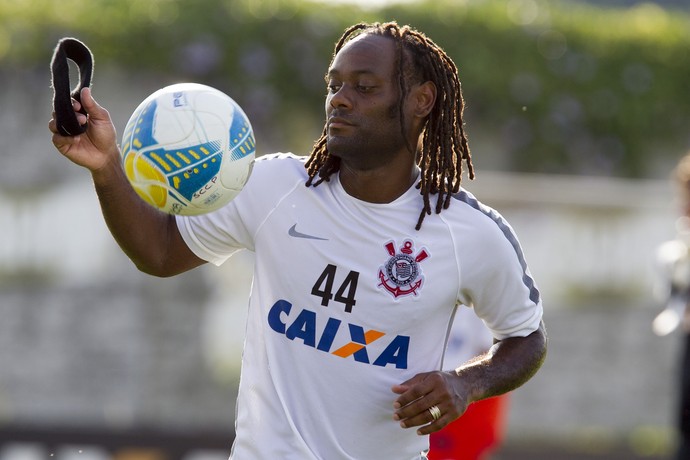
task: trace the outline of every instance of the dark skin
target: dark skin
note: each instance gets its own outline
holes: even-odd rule
[[[412,185],[418,174],[414,159],[414,152],[408,150],[407,145],[416,145],[425,121],[435,102],[436,89],[431,81],[415,85],[404,103],[406,111],[405,138],[401,132],[399,112],[399,91],[393,79],[395,62],[394,43],[387,38],[370,35],[364,35],[352,40],[338,53],[328,71],[327,78],[328,92],[326,102],[328,149],[331,154],[341,158],[340,180],[348,194],[365,201],[380,203],[391,202],[404,193]]]
[[[108,111],[102,107],[93,99],[89,88],[84,88],[81,93],[82,103],[72,102],[76,111],[83,105],[89,116],[76,112],[77,118],[81,125],[88,122],[86,132],[78,136],[68,137],[57,134],[55,119],[50,119],[49,128],[53,133],[53,142],[59,152],[78,165],[86,168],[90,171],[106,223],[113,236],[122,249],[141,271],[158,277],[169,277],[186,271],[205,263],[188,248],[179,233],[173,216],[161,212],[151,207],[138,197],[129,183],[122,167],[116,132]],[[151,236],[158,234],[158,239]]]
[[[407,146],[416,146],[437,96],[437,87],[430,81],[413,84],[402,102],[395,74],[395,45],[390,38],[364,34],[350,41],[335,57],[327,74],[328,90],[326,101],[329,152],[341,159],[339,178],[347,193],[361,200],[376,203],[389,203],[400,196],[413,185],[419,173],[414,154]],[[87,123],[87,131],[79,136],[65,137],[57,133],[55,119],[49,123],[54,145],[67,158],[91,172],[106,223],[119,245],[142,272],[161,277],[173,276],[206,263],[192,253],[181,237],[173,217],[155,210],[140,199],[130,186],[122,169],[115,129],[108,112],[93,99],[89,88],[84,88],[81,95],[82,104],[74,102],[76,112],[83,106],[89,117],[76,113],[80,124]],[[540,367],[546,355],[546,334],[543,326],[526,337],[512,337],[496,342],[489,352],[461,366],[454,372],[431,371],[423,373],[392,387],[393,418],[404,428],[418,427],[417,432],[424,435],[437,431],[463,414],[470,403],[513,390],[529,380]],[[443,415],[434,422],[429,408],[437,405]],[[402,131],[398,104],[403,104],[405,117]]]

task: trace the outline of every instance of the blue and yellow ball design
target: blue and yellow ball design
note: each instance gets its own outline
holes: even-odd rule
[[[123,135],[122,152],[125,173],[137,194],[149,204],[168,213],[194,215],[213,211],[225,205],[237,195],[248,179],[255,156],[255,142],[252,127],[242,109],[230,97],[215,89],[204,85],[188,83],[166,87],[149,96],[135,111],[127,124]]]

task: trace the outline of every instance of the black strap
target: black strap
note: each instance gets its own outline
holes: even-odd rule
[[[87,125],[79,125],[72,106],[71,97],[80,102],[80,92],[82,88],[90,86],[93,72],[93,55],[85,44],[74,38],[62,38],[57,44],[51,61],[52,85],[54,90],[53,107],[59,133],[65,136],[74,136],[84,132]],[[78,66],[80,77],[80,83],[70,92],[69,71],[69,66],[67,59],[71,60]],[[87,114],[82,106],[81,113]]]

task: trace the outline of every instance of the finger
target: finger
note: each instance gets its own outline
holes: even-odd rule
[[[82,125],[86,124],[87,120],[87,116],[79,112],[78,112],[76,113],[75,113],[77,120],[80,125]]]
[[[404,384],[400,384],[398,385],[394,385],[391,389],[394,393],[398,394],[402,394],[409,389],[409,386],[408,386]]]
[[[396,388],[402,390],[400,393],[404,391],[417,384],[426,378],[430,374],[428,371],[423,373],[415,374],[413,377],[392,387],[395,391]]]
[[[74,99],[72,99],[72,107],[78,123],[83,126],[87,121],[87,116],[81,111],[82,109],[82,105],[78,100]]]
[[[399,385],[395,385],[391,388],[393,392],[400,395],[394,402],[394,409],[399,409],[404,407],[424,396],[434,389],[433,383],[427,378],[429,374],[419,374],[411,379]]]
[[[60,152],[64,154],[68,151],[71,146],[79,143],[81,139],[79,135],[75,136],[63,136],[57,132],[54,132],[52,139],[52,143]]]
[[[91,125],[108,125],[112,124],[109,112],[96,101],[92,96],[91,89],[89,88],[83,88],[81,92],[81,103],[87,114]]]
[[[453,412],[448,407],[445,400],[438,393],[430,393],[425,396],[396,411],[393,418],[400,422],[401,427],[406,428],[424,425],[435,421],[434,414],[432,407],[437,407],[441,415],[447,412]],[[439,412],[435,417],[439,418]]]
[[[420,405],[424,407],[420,409],[415,408],[414,410],[408,409],[409,415],[403,418],[399,418],[401,428],[407,428],[425,425],[436,421],[430,408],[434,406],[438,407],[440,410],[440,404],[431,404],[427,402],[424,402]],[[422,399],[427,400],[427,397]]]
[[[72,101],[72,107],[75,112],[76,112],[80,111],[82,107],[81,103],[77,100],[73,98],[72,97],[71,103]]]
[[[411,424],[408,426],[422,426],[417,430],[417,434],[422,435],[426,435],[432,433],[441,429],[463,415],[467,409],[467,405],[463,405],[459,407],[446,400],[447,401],[434,405],[438,408],[437,419],[434,419],[434,414],[431,408],[432,406],[426,411],[428,415],[427,417],[422,417],[423,420],[427,420],[427,423],[421,423],[418,425],[411,425],[414,421],[419,421],[419,418],[406,421]]]
[[[417,374],[411,378],[399,384],[393,385],[391,389],[394,393],[401,395],[416,385],[424,379],[427,374],[425,373],[423,374]]]
[[[429,423],[416,430],[418,435],[427,435],[440,430],[449,424],[454,419],[443,414],[438,420],[434,421],[433,420]]]
[[[93,97],[90,88],[86,87],[87,88],[82,88],[80,95],[81,100],[81,104],[85,110],[89,115],[93,117],[100,118],[101,112],[105,110],[101,107]]]

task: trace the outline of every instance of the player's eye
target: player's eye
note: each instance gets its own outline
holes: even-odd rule
[[[328,92],[332,94],[335,93],[341,88],[342,84],[338,82],[334,81],[328,81],[327,84],[327,88]]]

